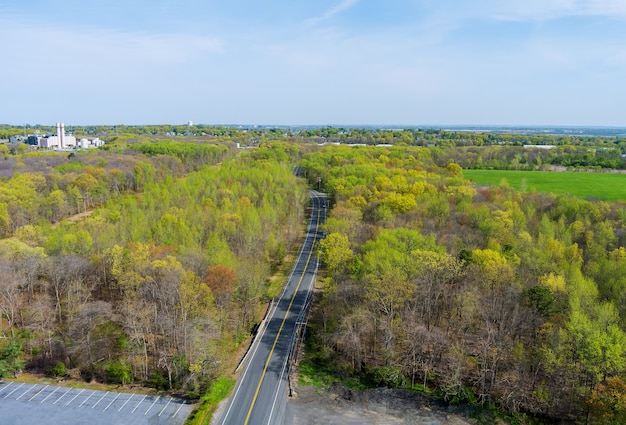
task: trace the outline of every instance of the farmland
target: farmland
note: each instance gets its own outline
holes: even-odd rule
[[[557,194],[569,194],[586,199],[593,199],[609,201],[626,201],[626,175],[622,174],[584,172],[519,171],[508,170],[463,170],[464,177],[478,185],[493,186],[507,186],[523,192],[545,192]]]

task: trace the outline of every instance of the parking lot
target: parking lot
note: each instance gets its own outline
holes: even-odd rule
[[[178,398],[100,391],[86,389],[63,387],[15,382],[0,381],[0,416],[2,425],[14,425],[30,424],[34,425],[55,423],[60,424],[88,424],[92,425],[119,424],[155,424],[182,425],[194,406]]]

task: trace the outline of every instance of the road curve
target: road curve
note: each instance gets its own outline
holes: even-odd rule
[[[258,336],[251,350],[249,358],[221,418],[214,423],[221,425],[249,425],[279,424],[283,422],[282,414],[286,401],[288,365],[289,355],[294,343],[297,323],[301,320],[309,303],[318,266],[318,260],[314,252],[315,243],[323,237],[321,226],[326,218],[327,196],[317,191],[310,191],[312,209],[305,239],[296,262],[279,300],[268,317],[265,327]]]

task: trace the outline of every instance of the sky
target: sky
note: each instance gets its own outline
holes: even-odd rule
[[[0,0],[0,43],[3,61],[0,67],[0,124],[51,125],[62,120],[68,125],[117,124],[185,124],[190,120],[197,124],[318,125],[449,125],[626,126],[626,0],[165,0]]]

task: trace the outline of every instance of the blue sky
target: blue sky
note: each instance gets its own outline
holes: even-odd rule
[[[149,124],[172,123],[298,125],[526,125],[626,126],[626,1],[618,0],[229,0],[0,0],[0,41],[4,59],[0,68],[0,123],[50,125],[60,120],[73,125],[103,124]]]

